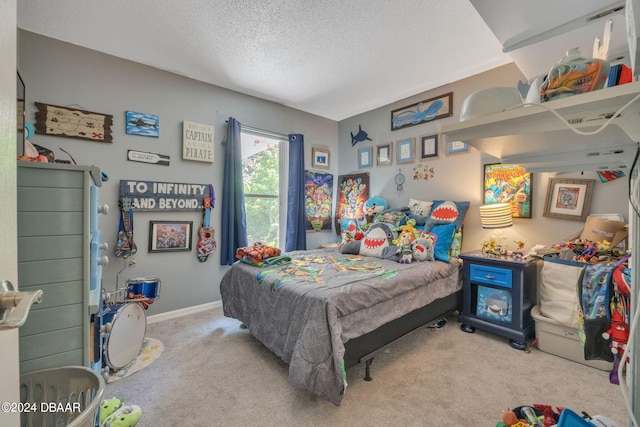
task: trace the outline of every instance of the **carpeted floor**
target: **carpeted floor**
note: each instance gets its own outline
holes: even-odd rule
[[[533,349],[529,353],[511,348],[507,339],[480,331],[470,335],[460,331],[456,316],[452,316],[445,327],[435,331],[423,328],[379,354],[372,364],[372,382],[363,381],[364,365],[347,370],[348,387],[341,405],[337,407],[324,399],[294,388],[287,383],[288,367],[240,327],[240,322],[224,317],[219,307],[214,309],[149,325],[146,335],[156,337],[164,343],[164,352],[154,363],[143,370],[106,386],[105,397],[116,396],[141,407],[143,414],[137,426],[389,426],[495,426],[505,410],[521,405],[546,404],[607,416],[623,426],[627,426],[627,417],[619,387],[609,383],[608,373]]]
[[[157,359],[162,353],[164,349],[164,345],[160,340],[153,338],[145,337],[142,344],[140,351],[136,358],[129,364],[123,368],[109,373],[108,383],[113,383],[133,374],[147,367]]]

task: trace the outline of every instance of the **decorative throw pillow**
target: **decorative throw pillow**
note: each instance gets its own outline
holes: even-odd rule
[[[461,250],[462,240],[462,235],[463,227],[456,229],[455,233],[454,233],[450,249],[450,256],[456,258],[458,258],[460,254]]]
[[[434,259],[450,263],[450,249],[454,233],[456,229],[455,224],[447,224],[445,225],[436,225],[432,227],[430,231],[426,233],[426,237],[431,240],[434,250]]]
[[[367,231],[362,239],[358,243],[360,244],[359,251],[359,255],[388,259],[395,259],[396,257],[397,247],[392,244],[393,239],[397,237],[397,233],[393,231],[389,224],[381,222],[379,222],[372,225]],[[353,253],[351,248],[348,247],[351,245],[345,245],[346,249],[350,251],[349,253]],[[348,253],[343,251],[342,251],[342,253]]]
[[[460,228],[470,204],[468,201],[454,201],[434,200],[433,205],[426,224],[425,228],[428,232],[433,226],[441,224],[455,224],[456,229]]]
[[[422,216],[426,216],[430,213],[433,203],[434,202],[428,201],[422,201],[410,198],[408,206],[410,211],[412,215]]]
[[[396,228],[401,226],[405,224],[407,220],[407,216],[404,212],[397,210],[388,210],[386,211],[377,213],[374,217],[373,222],[374,224],[380,222],[390,224],[392,228]]]

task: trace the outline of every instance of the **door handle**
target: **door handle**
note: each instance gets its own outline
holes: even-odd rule
[[[26,321],[31,306],[35,303],[37,304],[42,302],[43,294],[42,290],[24,292],[16,291],[11,282],[7,281],[0,281],[0,330],[13,329],[22,326]]]

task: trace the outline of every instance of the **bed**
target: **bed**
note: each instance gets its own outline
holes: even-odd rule
[[[259,267],[241,262],[234,264],[225,274],[220,284],[224,315],[241,321],[248,329],[249,333],[289,365],[289,384],[324,397],[336,405],[340,405],[347,386],[345,369],[367,360],[367,376],[372,353],[422,325],[429,324],[460,307],[462,282],[461,262],[453,258],[451,262],[428,261],[405,264],[379,258],[356,255],[344,255],[334,249],[289,252],[292,261],[286,265]]]

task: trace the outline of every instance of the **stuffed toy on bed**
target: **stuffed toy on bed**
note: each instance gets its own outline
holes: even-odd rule
[[[419,237],[412,242],[412,255],[413,261],[434,261],[434,248],[432,242],[428,239],[423,237]]]
[[[389,224],[381,222],[377,222],[368,229],[361,240],[354,240],[346,242],[339,249],[342,254],[359,254],[365,256],[369,256],[397,261],[398,260],[397,247],[392,243],[395,236],[394,232]]]

